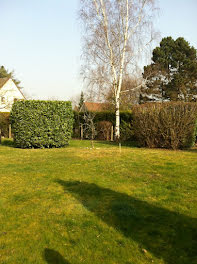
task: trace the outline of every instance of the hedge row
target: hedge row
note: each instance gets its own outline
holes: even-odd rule
[[[120,126],[121,136],[121,140],[125,141],[128,140],[133,139],[134,133],[132,126],[133,119],[133,115],[131,111],[121,111],[120,114]],[[93,121],[95,125],[96,129],[99,128],[103,121],[107,122],[111,122],[115,129],[115,125],[116,122],[115,117],[115,112],[113,111],[103,111],[99,112],[89,112],[92,113],[94,117]],[[85,125],[84,113],[80,112],[74,111],[74,132],[73,136],[76,138],[80,138],[80,127],[81,125]]]
[[[95,114],[94,121],[96,123],[100,122],[101,121],[108,121],[115,125],[115,112],[111,111],[103,111],[99,112],[91,112]],[[121,111],[120,113],[120,117],[121,121],[123,121],[129,123],[132,121],[133,117],[132,112],[130,111]],[[74,120],[75,120],[74,124],[83,123],[84,121],[84,117],[83,119],[84,114],[85,113],[81,112],[74,111]]]
[[[167,148],[177,149],[182,148],[187,148],[193,146],[195,142],[197,134],[197,103],[169,102],[171,103],[165,103],[147,104],[134,107],[132,111],[120,112],[120,119],[121,141],[137,139],[141,146]],[[17,147],[26,148],[61,147],[67,145],[73,131],[74,131],[74,137],[80,137],[80,127],[85,125],[84,113],[73,112],[69,102],[49,101],[19,101],[14,103],[11,115],[12,129],[14,133],[14,141]],[[105,111],[101,112],[91,112],[94,117],[94,123],[98,133],[95,135],[99,136],[99,131],[106,135],[106,139],[110,139],[111,133],[111,125],[115,126],[115,113],[110,111]],[[9,125],[9,114],[5,114],[4,119]],[[74,122],[74,130],[72,130],[73,120]],[[1,128],[4,122],[0,122]]]
[[[122,141],[133,140],[137,140],[141,146],[153,148],[157,147],[162,148],[168,148],[177,149],[188,148],[194,145],[197,137],[197,103],[172,102],[166,103],[150,103],[133,107],[132,111],[120,112],[120,123],[121,139]],[[109,126],[108,122],[115,126],[115,112],[104,111],[102,112],[91,112],[95,115],[94,119],[95,127],[99,130],[103,126],[102,130],[106,130]],[[84,124],[84,113],[80,113],[74,112],[74,119],[75,137],[80,137],[80,131],[79,127]]]
[[[71,138],[73,126],[73,113],[72,108],[70,102],[58,101],[46,101],[29,100],[25,101],[18,101],[13,104],[11,115],[10,117],[12,126],[12,130],[14,134],[14,142],[17,147],[24,148],[44,148],[61,147],[67,145],[70,138]]]
[[[172,102],[168,103],[147,104],[143,105],[134,107],[133,112],[134,121],[133,124],[134,132],[137,139],[141,146],[153,148],[163,148],[180,149],[192,147],[195,143],[196,139],[197,117],[197,104],[195,103]]]

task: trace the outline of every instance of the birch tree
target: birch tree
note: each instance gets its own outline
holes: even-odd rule
[[[82,57],[84,62],[83,69],[84,78],[88,80],[94,86],[99,87],[99,93],[109,92],[110,88],[114,95],[115,101],[116,123],[115,134],[117,141],[120,137],[120,100],[122,88],[122,83],[125,75],[133,66],[134,58],[137,52],[153,38],[153,35],[147,35],[148,32],[152,32],[152,22],[153,12],[155,8],[154,4],[154,0],[81,0],[80,17],[84,27],[83,36],[83,55]]]

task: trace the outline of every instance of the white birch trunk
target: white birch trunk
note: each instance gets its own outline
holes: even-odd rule
[[[124,45],[123,49],[121,62],[120,69],[119,81],[118,86],[116,90],[115,96],[116,106],[116,127],[115,132],[116,140],[119,140],[120,138],[120,96],[122,85],[123,75],[123,71],[125,62],[126,44],[127,46],[128,36],[128,19],[129,13],[128,15],[129,9],[129,5],[128,0],[126,1],[127,11],[126,20],[125,24],[124,35]]]
[[[119,140],[120,136],[120,103],[119,96],[117,96],[116,99],[116,123],[115,132],[115,136],[116,140]]]

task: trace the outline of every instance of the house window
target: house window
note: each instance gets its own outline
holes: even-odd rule
[[[5,97],[2,96],[1,99],[1,103],[5,103]]]

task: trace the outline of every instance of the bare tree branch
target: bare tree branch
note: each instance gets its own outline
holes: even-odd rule
[[[150,31],[152,22],[152,15],[154,8],[154,0],[81,0],[81,8],[80,12],[85,31],[84,32],[83,61],[84,61],[83,70],[83,75],[88,84],[92,86],[92,89],[98,88],[99,94],[104,96],[110,89],[113,93],[115,98],[116,112],[116,128],[115,130],[116,138],[120,138],[120,113],[119,113],[122,84],[124,78],[127,73],[133,66],[137,52],[140,46],[144,48],[148,45],[146,40],[145,31],[148,36]]]

